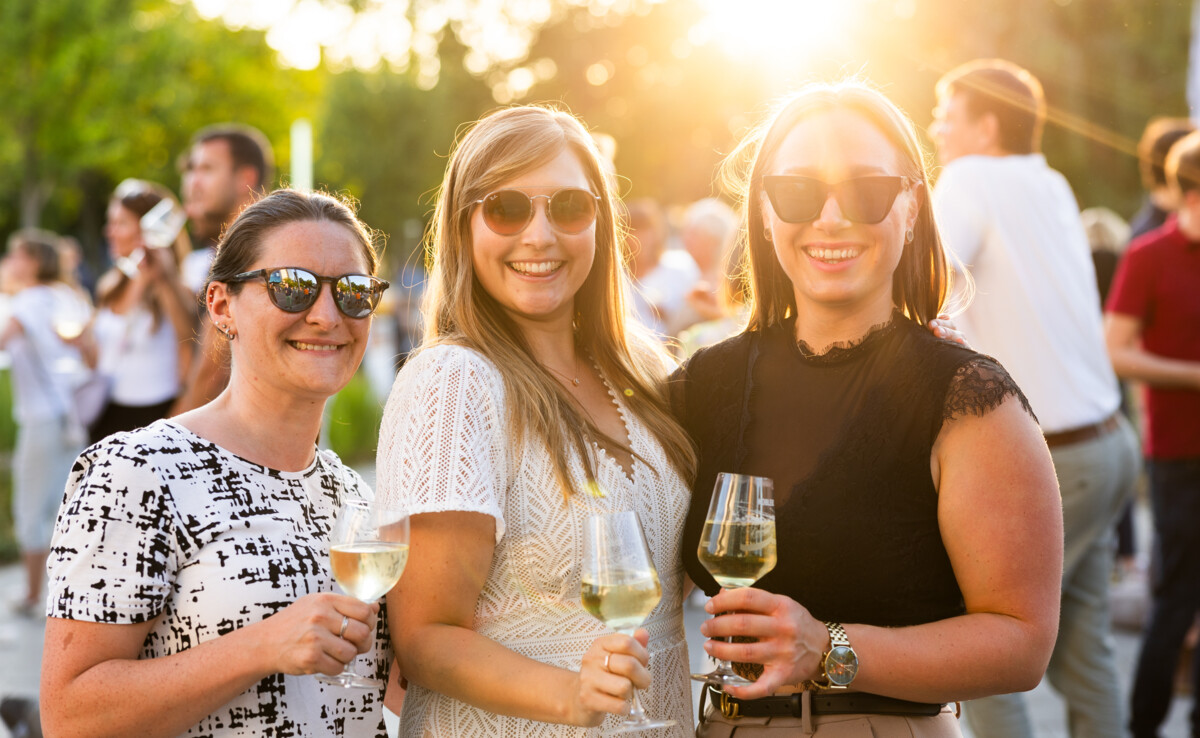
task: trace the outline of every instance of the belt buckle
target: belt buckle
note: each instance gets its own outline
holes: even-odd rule
[[[726,693],[722,690],[719,707],[721,713],[725,718],[732,719],[740,719],[740,705],[736,702]]]

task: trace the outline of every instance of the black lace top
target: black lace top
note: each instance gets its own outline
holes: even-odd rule
[[[1018,387],[997,361],[934,336],[899,314],[858,341],[814,357],[806,346],[795,343],[792,321],[760,332],[747,332],[696,354],[672,380],[674,410],[699,447],[699,467],[683,538],[683,558],[690,577],[711,595],[719,587],[699,563],[696,552],[717,472],[727,471],[771,477],[775,483],[778,565],[755,586],[794,598],[818,619],[896,627],[934,621],[964,613],[964,603],[938,528],[937,497],[930,466],[932,447],[945,420],[964,414],[983,415],[1014,394],[1033,415]]]

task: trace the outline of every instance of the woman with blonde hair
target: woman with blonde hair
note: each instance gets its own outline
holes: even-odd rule
[[[957,736],[953,701],[1033,688],[1045,670],[1056,636],[1063,544],[1060,500],[1048,450],[1022,392],[997,361],[932,335],[928,327],[947,298],[948,278],[944,253],[928,201],[926,160],[908,118],[885,96],[859,83],[809,86],[787,101],[728,161],[744,203],[752,312],[746,332],[697,353],[681,372],[675,408],[697,444],[700,462],[683,539],[684,562],[692,579],[709,594],[706,652],[741,664],[749,686],[705,687],[710,707],[697,734],[703,736],[845,735],[852,729],[878,736]],[[722,591],[695,555],[716,477],[722,471],[769,477],[774,481],[779,563],[752,587]]]
[[[678,544],[695,457],[690,442],[672,418],[661,387],[670,363],[655,340],[626,320],[626,283],[613,193],[594,143],[578,120],[564,112],[536,106],[504,109],[477,122],[457,144],[446,171],[428,246],[432,269],[425,305],[426,340],[399,374],[385,412],[378,454],[378,494],[401,501],[412,515],[412,557],[404,578],[388,599],[393,640],[409,687],[402,716],[403,736],[593,736],[603,721],[613,726],[635,685],[653,717],[676,720],[675,736],[690,732],[690,694],[681,606],[683,577]],[[589,513],[635,510],[640,517],[662,585],[662,598],[636,639],[613,633],[583,609],[580,599],[582,526]]]

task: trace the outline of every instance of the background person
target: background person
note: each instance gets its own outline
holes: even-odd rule
[[[184,160],[181,192],[195,250],[184,262],[181,273],[183,283],[198,294],[204,286],[215,245],[225,227],[244,208],[262,194],[274,179],[273,151],[266,137],[255,128],[237,124],[219,124],[203,129],[196,134]],[[228,380],[228,354],[226,346],[214,332],[210,323],[201,315],[195,357],[181,394],[170,413],[175,415],[200,406],[214,398],[223,390]]]
[[[661,206],[654,199],[640,198],[628,203],[626,211],[626,226],[629,231],[624,243],[628,265],[635,287],[631,296],[633,307],[640,322],[663,338],[673,338],[689,319],[684,315],[687,311],[687,296],[699,277],[699,270],[689,254],[683,250],[666,248],[669,232],[667,221]]]
[[[706,688],[710,704],[697,736],[846,735],[853,726],[877,736],[957,736],[953,700],[1035,687],[1054,643],[1061,555],[1061,519],[1050,457],[1020,389],[994,360],[933,336],[928,329],[949,289],[944,253],[929,205],[925,162],[911,121],[883,95],[857,83],[806,86],[745,140],[726,163],[737,192],[744,197],[753,311],[746,332],[695,354],[678,376],[674,407],[698,446],[699,465],[683,539],[684,561],[691,578],[712,597],[701,633],[711,638],[745,636],[755,642],[705,642],[709,655],[746,664],[757,681],[745,687]],[[718,471],[767,476],[774,481],[779,563],[751,588],[722,591],[695,555]]]
[[[1151,606],[1134,677],[1129,728],[1134,738],[1156,737],[1170,707],[1176,671],[1185,637],[1200,612],[1200,516],[1200,133],[1191,133],[1172,147],[1166,161],[1167,178],[1175,190],[1176,217],[1134,241],[1119,267],[1107,305],[1106,335],[1109,354],[1119,376],[1144,382],[1144,447],[1156,536],[1151,569]],[[1190,722],[1193,737],[1200,733],[1200,659],[1193,657],[1191,678],[1194,702]]]
[[[625,285],[613,195],[599,152],[581,124],[567,113],[536,107],[514,107],[487,116],[473,126],[452,153],[441,189],[429,246],[433,262],[425,300],[426,340],[399,372],[382,421],[377,465],[380,495],[411,511],[412,555],[405,577],[387,600],[396,650],[409,686],[400,722],[403,736],[597,736],[602,721],[612,728],[635,684],[651,717],[675,719],[670,735],[690,734],[691,701],[681,603],[683,579],[678,543],[694,459],[689,441],[670,415],[660,385],[669,362],[660,345],[624,317]],[[584,610],[580,600],[582,526],[590,513],[628,510],[639,513],[663,590],[638,639],[614,633]]]
[[[314,444],[325,402],[351,379],[360,364],[383,283],[372,279],[378,263],[371,235],[349,207],[327,195],[281,190],[248,207],[226,231],[213,263],[205,298],[209,315],[232,350],[230,385],[212,402],[183,416],[112,436],[88,449],[75,464],[55,533],[50,564],[51,581],[41,683],[42,721],[49,735],[234,736],[278,734],[386,737],[379,693],[324,685],[307,674],[334,674],[362,652],[357,668],[385,678],[390,655],[386,633],[377,629],[378,606],[333,592],[328,536],[343,498],[370,496],[359,476]],[[311,303],[273,291],[263,277],[280,268],[301,269],[315,275],[355,275],[367,298],[317,283]]]
[[[1064,177],[1047,166],[1039,147],[1047,109],[1040,83],[1026,70],[1003,60],[977,60],[950,71],[939,82],[934,136],[943,167],[933,199],[946,248],[969,270],[976,286],[974,298],[959,320],[969,344],[1001,361],[1027,395],[1049,446],[1061,494],[1066,538],[1059,637],[1045,677],[1065,701],[1072,735],[1121,737],[1125,718],[1111,632],[1110,583],[1113,567],[1114,525],[1132,492],[1139,468],[1134,432],[1120,412],[1121,394],[1105,349],[1099,298],[1090,250],[1074,196]],[[978,738],[1029,736],[1033,731],[1023,696],[993,697],[965,707],[967,719]]]
[[[1141,206],[1130,222],[1130,237],[1134,238],[1164,225],[1169,215],[1177,209],[1177,192],[1169,185],[1165,170],[1166,158],[1172,146],[1195,129],[1194,123],[1186,118],[1156,117],[1148,123],[1138,143],[1138,156],[1139,170],[1145,195]]]
[[[175,204],[175,198],[163,185],[129,178],[117,187],[108,206],[105,233],[114,265],[98,281],[97,310],[90,328],[98,370],[111,379],[108,405],[88,430],[92,443],[116,432],[139,428],[166,416],[177,397],[193,356],[194,316],[192,293],[179,279],[178,266],[191,251],[187,234],[181,231],[170,247],[147,247],[139,220],[164,199]]]
[[[52,529],[64,486],[75,457],[82,448],[83,434],[71,412],[72,390],[84,369],[80,353],[55,333],[55,315],[62,309],[89,311],[90,306],[63,282],[57,235],[33,228],[15,232],[8,240],[6,255],[0,263],[0,288],[12,296],[9,305],[11,317],[0,332],[0,347],[9,353],[12,363],[13,416],[18,426],[12,464],[14,534],[21,552],[26,588],[23,598],[13,604],[16,612],[27,617],[39,613],[44,604],[42,589]]]

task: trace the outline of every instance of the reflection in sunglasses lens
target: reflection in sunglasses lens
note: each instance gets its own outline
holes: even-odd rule
[[[522,231],[531,221],[533,213],[533,199],[547,196],[541,195],[532,198],[519,190],[502,190],[484,197],[482,212],[487,228],[500,235],[514,235]],[[564,188],[548,197],[547,216],[553,226],[564,233],[575,234],[587,229],[594,221],[596,213],[596,196],[587,190],[575,188]]]

